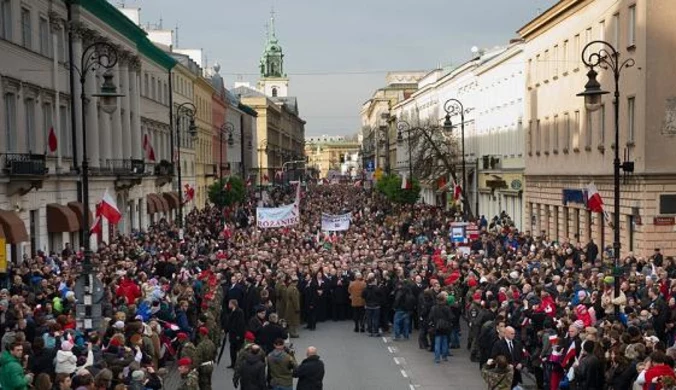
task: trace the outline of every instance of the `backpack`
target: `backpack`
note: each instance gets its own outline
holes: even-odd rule
[[[410,312],[415,310],[417,304],[417,300],[413,293],[409,291],[405,293],[404,298],[404,306],[405,310]]]

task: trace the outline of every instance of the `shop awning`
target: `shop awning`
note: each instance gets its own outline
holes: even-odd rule
[[[158,194],[155,194],[158,204],[158,212],[167,212],[170,210],[169,203],[164,197]]]
[[[15,211],[0,210],[0,224],[7,242],[11,244],[19,244],[17,243],[28,241],[29,238],[26,227],[23,221]]]
[[[85,226],[84,219],[84,205],[80,202],[75,201],[67,203],[68,208],[69,208],[73,211],[77,218],[79,223],[80,229]],[[90,209],[89,211],[88,218],[89,226],[93,225],[94,221],[93,215]]]
[[[179,203],[178,194],[175,192],[167,192],[162,194],[162,195],[167,202],[168,202],[170,210],[171,209],[176,209],[179,207]]]
[[[80,230],[81,224],[77,217],[76,213],[69,207],[55,203],[51,203],[46,205],[47,213],[47,227],[48,233],[53,233],[74,232]]]

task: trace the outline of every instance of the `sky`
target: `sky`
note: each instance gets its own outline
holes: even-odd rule
[[[300,116],[307,121],[306,136],[327,135],[350,135],[360,130],[360,110],[363,103],[370,98],[376,89],[384,86],[386,71],[430,70],[439,66],[458,65],[470,59],[471,47],[488,48],[507,44],[519,28],[557,1],[551,0],[335,0],[109,0],[114,4],[141,8],[141,22],[155,24],[162,20],[165,30],[179,25],[179,49],[203,48],[209,65],[218,62],[227,87],[232,87],[235,81],[248,81],[255,85],[258,75],[258,66],[265,42],[265,26],[269,21],[272,8],[275,12],[276,33],[285,54],[285,71],[290,78],[289,94],[298,98]]]

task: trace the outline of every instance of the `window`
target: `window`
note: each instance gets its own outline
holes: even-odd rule
[[[277,89],[278,88],[274,87],[272,89],[272,97],[277,97],[278,95]]]
[[[591,42],[592,40],[592,28],[590,27],[586,29],[585,34],[585,45]]]
[[[11,0],[0,0],[0,37],[11,41],[12,35],[12,19],[11,4]]]
[[[612,43],[615,48],[619,48],[620,30],[620,13],[615,13],[612,18],[611,35]]]
[[[627,110],[628,114],[628,129],[627,142],[633,144],[635,139],[635,97],[629,97],[628,100],[628,106]]]
[[[593,121],[593,116],[591,112],[587,111],[585,115],[586,116],[585,143],[585,149],[587,150],[591,150],[592,141]]]
[[[25,48],[32,49],[32,40],[31,21],[31,17],[30,10],[22,7],[21,11],[22,33],[22,43]]]
[[[558,153],[559,143],[559,120],[558,115],[555,115],[553,119],[553,130],[552,134],[553,146],[553,150]]]
[[[564,131],[565,129],[564,138],[564,152],[568,152],[570,148],[571,132],[571,123],[569,113],[565,113],[564,116]]]
[[[536,123],[536,152],[538,155],[540,154],[542,137],[541,128],[541,121],[538,119]]]
[[[569,46],[569,42],[570,41],[566,40],[563,42],[562,55],[562,68],[564,73],[567,71],[568,67],[568,60],[569,56],[568,54]]]
[[[143,95],[147,97],[148,95],[149,97],[149,76],[146,72],[146,74],[144,74],[144,82]]]
[[[676,194],[665,194],[660,196],[659,203],[659,214],[676,214]]]
[[[535,69],[535,74],[534,76],[536,84],[539,84],[540,78],[541,76],[542,78],[541,65],[541,61],[540,54],[538,54],[537,56],[536,54]]]
[[[153,76],[151,79],[151,86],[152,92],[148,97],[152,98],[154,101],[156,98],[156,86],[155,79]]]
[[[605,40],[605,20],[603,20],[599,22],[599,40]]]
[[[635,46],[636,34],[636,4],[629,7],[628,30],[628,47],[632,47]]]
[[[63,62],[65,62],[65,59],[67,56],[65,44],[64,35],[65,33],[63,29],[56,31],[57,39],[57,57],[58,61]]]
[[[543,73],[543,77],[546,81],[550,77],[549,72],[550,68],[550,64],[549,59],[550,61],[549,54],[549,50],[546,50],[544,53],[544,58],[543,69],[544,69]]]
[[[528,74],[527,72],[528,82],[527,80],[528,87],[531,87],[532,83],[533,75],[533,63],[532,59],[529,59],[528,62],[528,70],[527,68]]]
[[[4,107],[5,127],[6,132],[5,136],[6,148],[6,152],[11,152],[16,151],[17,128],[16,130],[17,122],[17,106],[16,95],[12,93],[6,93],[4,96],[5,103]]]
[[[550,146],[550,125],[549,118],[545,118],[544,129],[544,150],[545,154],[549,154]]]
[[[528,132],[527,136],[528,136],[527,142],[528,154],[532,156],[533,146],[533,122],[531,119],[529,122],[528,128]]]
[[[35,100],[30,98],[24,101],[25,117],[25,123],[26,151],[29,152],[37,152],[36,147],[36,137],[35,114]]]
[[[62,156],[67,157],[72,157],[72,152],[70,143],[71,139],[71,135],[69,127],[70,112],[67,105],[62,105],[59,107],[60,119],[60,132],[59,143],[61,146],[61,152]]]
[[[574,150],[577,151],[579,150],[579,140],[581,123],[580,118],[580,112],[579,110],[574,112],[574,124],[573,145],[572,145]]]
[[[40,53],[45,56],[51,57],[50,43],[51,41],[49,31],[49,23],[46,18],[40,17],[39,27],[40,39]]]
[[[577,58],[575,67],[574,68],[575,70],[579,69],[579,61],[581,61],[581,53],[580,36],[578,33],[574,38],[573,54],[573,58]]]
[[[560,46],[556,45],[554,46],[552,64],[553,73],[553,77],[558,77],[559,61],[559,47]]]
[[[599,146],[601,147],[605,145],[605,105],[602,105],[599,111]]]

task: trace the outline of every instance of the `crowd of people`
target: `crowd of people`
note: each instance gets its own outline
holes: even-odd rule
[[[649,258],[626,256],[615,270],[608,250],[600,250],[594,242],[554,241],[544,235],[518,230],[505,213],[490,220],[479,218],[480,237],[461,244],[452,243],[450,225],[459,218],[456,210],[423,205],[401,205],[388,202],[381,194],[343,185],[307,186],[300,195],[300,223],[280,229],[257,229],[254,208],[293,203],[296,192],[291,186],[250,193],[244,203],[221,210],[213,206],[187,214],[182,236],[174,223],[164,219],[147,229],[100,244],[92,258],[104,287],[101,327],[84,331],[76,326],[76,284],[84,254],[67,245],[60,253],[39,253],[12,265],[0,294],[0,384],[3,389],[164,389],[168,369],[175,364],[181,375],[180,390],[212,389],[211,378],[226,349],[234,385],[243,389],[293,389],[293,377],[298,378],[297,390],[320,389],[325,370],[316,347],[310,347],[298,363],[292,344],[302,323],[311,332],[325,321],[352,320],[354,332],[372,336],[391,333],[394,340],[410,340],[416,329],[418,346],[433,352],[432,365],[448,360],[454,349],[467,348],[491,390],[513,389],[531,376],[540,389],[657,390],[674,388],[676,320],[676,263],[657,249]],[[350,230],[330,233],[321,231],[321,213],[341,214],[352,213]]]

